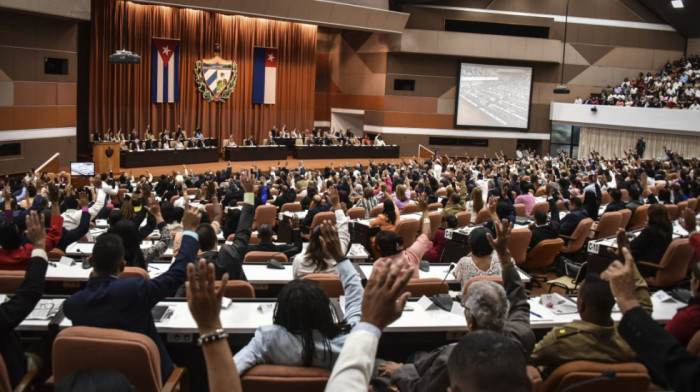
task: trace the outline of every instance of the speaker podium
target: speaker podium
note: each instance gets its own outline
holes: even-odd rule
[[[93,160],[95,164],[95,170],[96,174],[101,173],[107,173],[111,167],[115,172],[120,170],[120,142],[98,142],[93,145]]]

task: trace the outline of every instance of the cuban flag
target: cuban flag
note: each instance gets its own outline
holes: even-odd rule
[[[255,47],[253,59],[253,93],[252,102],[255,104],[275,104],[276,86],[276,77],[278,57],[278,49],[274,48]]]
[[[152,38],[152,60],[151,67],[152,71],[151,94],[153,103],[175,103],[179,102],[180,95],[179,76],[179,50],[180,40],[174,39]]]

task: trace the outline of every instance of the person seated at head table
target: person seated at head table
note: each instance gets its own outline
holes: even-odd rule
[[[309,243],[304,254],[299,253],[295,256],[293,262],[293,275],[295,279],[300,278],[308,274],[315,273],[335,273],[335,262],[330,255],[322,245],[321,238],[321,227],[317,226],[310,231],[309,239]],[[350,241],[349,224],[349,220],[342,208],[337,190],[332,187],[329,191],[329,198],[331,207],[335,213],[336,221],[336,229],[339,238],[341,249],[344,253],[347,252]],[[313,197],[320,197],[318,194]]]
[[[250,342],[234,356],[235,367],[241,375],[254,366],[262,363],[280,365],[313,367],[331,369],[335,363],[353,326],[360,321],[363,295],[364,291],[358,274],[351,262],[345,257],[335,225],[325,223],[321,226],[324,251],[336,260],[335,268],[341,280],[346,298],[344,318],[341,322],[333,321],[342,319],[333,315],[329,299],[316,282],[305,279],[297,279],[285,285],[278,296],[273,317],[273,325],[259,327]]]
[[[170,296],[186,281],[186,265],[194,262],[199,248],[197,235],[194,231],[199,223],[199,214],[191,210],[187,210],[183,218],[184,233],[181,247],[175,260],[167,271],[158,277],[146,280],[137,278],[129,279],[118,279],[125,266],[125,248],[120,237],[111,233],[99,236],[94,246],[91,261],[95,275],[88,280],[87,286],[64,301],[63,310],[66,317],[71,320],[74,326],[89,326],[103,328],[112,328],[141,333],[150,337],[156,344],[160,357],[160,368],[162,380],[167,380],[174,369],[172,361],[157,331],[151,311],[157,303]]]
[[[227,147],[237,147],[237,145],[234,139],[233,134],[230,134],[230,136],[227,143]]]

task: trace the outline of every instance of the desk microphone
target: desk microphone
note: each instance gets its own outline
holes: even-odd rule
[[[601,381],[605,381],[615,379],[616,375],[615,371],[611,369],[605,371],[600,375],[568,386],[561,392],[568,392],[577,390],[582,387]]]
[[[285,269],[284,264],[276,259],[274,257],[280,254],[285,254],[285,252],[281,251],[275,253],[271,255],[270,256],[266,263],[266,267],[269,269],[278,269],[282,270]]]
[[[453,301],[449,294],[440,294],[439,292],[442,286],[445,282],[450,273],[452,272],[456,265],[457,264],[451,263],[445,276],[443,280],[440,284],[435,294],[430,298],[433,303],[439,308],[449,312],[451,311]]]

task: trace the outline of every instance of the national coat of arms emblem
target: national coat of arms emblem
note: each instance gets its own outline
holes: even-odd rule
[[[224,60],[217,55],[210,59],[198,60],[195,65],[195,82],[199,91],[204,99],[210,102],[226,102],[230,97],[234,90],[237,78],[237,65],[235,61],[229,60]]]

